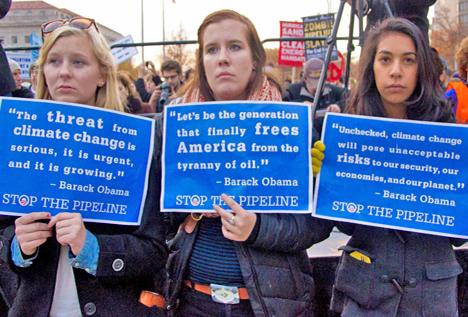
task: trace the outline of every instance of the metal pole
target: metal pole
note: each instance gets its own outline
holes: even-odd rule
[[[357,6],[358,10],[359,10],[363,7],[362,6],[360,2],[363,0],[353,0],[351,3],[351,13],[349,27],[348,43],[347,47],[346,66],[344,80],[344,87],[347,91],[349,84],[350,71],[351,57],[352,53],[354,50],[353,40],[354,32],[354,24],[356,8]],[[360,10],[359,13],[357,18],[362,19],[362,15]],[[356,1],[358,2],[356,6],[356,2]]]
[[[164,0],[162,0],[162,38],[164,43],[166,39],[165,34],[165,7]],[[165,59],[166,55],[165,45],[163,45],[163,59]]]
[[[141,0],[141,42],[144,43],[144,4],[144,0]],[[142,48],[142,63],[144,66],[145,61],[144,52],[144,45]]]
[[[315,114],[318,106],[318,102],[322,92],[325,82],[327,74],[327,70],[331,57],[333,49],[336,43],[338,29],[341,21],[342,13],[343,15],[343,10],[346,0],[341,0],[339,8],[337,13],[335,22],[333,26],[332,33],[327,40],[327,46],[328,44],[327,50],[319,80],[314,97],[312,112],[313,112],[313,118],[315,118]]]

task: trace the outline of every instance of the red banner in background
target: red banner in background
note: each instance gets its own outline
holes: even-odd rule
[[[302,67],[305,60],[304,54],[304,42],[300,41],[281,41],[280,45],[278,57],[278,65],[284,65],[294,67]],[[302,22],[296,22],[280,21],[280,37],[284,38],[293,37],[304,37],[303,25]]]
[[[329,65],[328,66],[327,81],[332,82],[337,82],[342,76],[344,72],[346,65],[345,59],[343,55],[340,51],[337,51],[338,55],[338,60],[330,61]]]

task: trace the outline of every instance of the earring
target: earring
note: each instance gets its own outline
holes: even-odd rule
[[[105,82],[99,82],[98,85],[99,88],[102,88],[104,86]]]

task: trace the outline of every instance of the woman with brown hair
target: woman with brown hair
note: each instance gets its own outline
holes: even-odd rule
[[[232,211],[228,213],[218,206],[214,206],[215,214],[187,215],[171,245],[172,253],[168,262],[168,284],[167,305],[178,316],[313,316],[314,285],[309,261],[306,250],[311,245],[328,237],[331,228],[328,224],[309,215],[259,214],[248,212],[226,195],[221,195],[222,199]],[[252,22],[244,16],[230,10],[221,10],[208,15],[204,20],[198,30],[199,49],[197,54],[195,76],[181,99],[185,103],[195,102],[241,100],[281,101],[280,87],[263,73],[266,55]],[[221,288],[226,292],[221,296],[215,290]]]

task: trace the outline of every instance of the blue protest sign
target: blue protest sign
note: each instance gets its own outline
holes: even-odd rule
[[[325,129],[323,139],[326,146],[325,159],[317,183],[314,215],[324,218],[397,229],[454,237],[468,238],[468,224],[466,212],[468,208],[467,194],[468,168],[466,161],[468,157],[468,126],[460,125],[333,114],[327,114],[324,125]]]
[[[305,104],[264,102],[220,102],[165,106],[162,164],[163,191],[161,198],[162,211],[173,212],[213,212],[213,204],[223,205],[220,196],[223,192],[232,197],[247,210],[256,212],[283,213],[310,213],[312,208],[312,181],[310,163],[311,124],[309,107]]]
[[[153,120],[99,108],[73,104],[39,100],[8,98],[0,98],[0,176],[0,214],[9,215],[20,215],[36,211],[50,211],[53,215],[62,212],[80,212],[86,221],[120,224],[139,224],[145,198],[153,144],[154,124]]]
[[[43,42],[42,43],[42,38],[36,33],[35,32],[31,32],[30,37],[30,45],[33,46],[42,46]],[[39,55],[39,51],[37,48],[36,50],[32,50],[31,53],[32,62],[34,62],[38,59]]]

